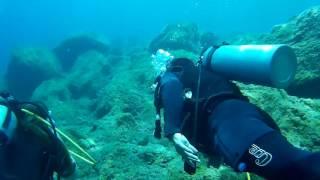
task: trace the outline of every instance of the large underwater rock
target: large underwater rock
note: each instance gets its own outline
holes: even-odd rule
[[[150,52],[154,53],[155,52],[159,49],[174,50],[182,49],[195,52],[199,51],[199,42],[200,36],[197,25],[193,24],[171,24],[166,26],[164,30],[155,38],[154,38],[150,44],[149,48]]]
[[[80,55],[85,53],[91,50],[94,50],[99,52],[105,55],[107,55],[109,51],[109,47],[107,45],[100,41],[90,36],[84,35],[82,36],[77,36],[66,40],[62,42],[59,46],[54,49],[54,52],[58,58],[61,62],[61,64],[64,70],[70,70],[76,60]]]
[[[111,65],[109,59],[104,55],[99,52],[94,51],[90,51],[79,56],[77,60],[72,68],[69,73],[66,74],[62,77],[56,78],[45,82],[40,86],[36,90],[33,95],[33,99],[42,99],[46,101],[49,98],[66,101],[73,100],[89,99],[93,99],[97,97],[98,92],[111,78]]]
[[[35,88],[44,81],[57,76],[60,72],[60,67],[59,63],[52,52],[46,49],[38,48],[21,48],[15,50],[12,55],[11,59],[8,65],[7,70],[5,77],[8,89],[12,94],[18,98],[23,99],[28,99],[32,94]]]
[[[285,43],[293,47],[298,57],[298,66],[297,73],[294,83],[286,90],[289,94],[298,96],[303,97],[320,97],[320,37],[320,7],[314,7],[303,12],[299,15],[290,20],[288,23],[275,26],[270,34],[251,36],[241,37],[234,41],[234,43],[239,44],[244,44],[248,43],[255,44],[264,44],[268,43],[281,44]]]
[[[7,86],[4,75],[0,74],[0,91],[7,91]]]
[[[217,35],[213,34],[215,33],[209,32],[205,32],[201,34],[200,37],[200,42],[201,48],[207,49],[209,47],[213,45],[216,45],[218,43],[218,39]]]
[[[190,23],[184,24],[171,24],[167,25],[164,29],[158,36],[153,39],[149,45],[149,52],[154,53],[159,49],[164,49],[170,51],[183,50],[195,53],[200,53],[202,49],[217,44],[219,39],[214,33],[210,32],[202,32],[198,30],[198,25]]]

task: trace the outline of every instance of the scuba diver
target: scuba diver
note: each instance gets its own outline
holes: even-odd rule
[[[154,136],[161,139],[161,110],[163,110],[164,128],[164,135],[172,141],[178,154],[180,154],[185,162],[184,169],[187,173],[192,174],[196,173],[196,167],[200,160],[198,156],[199,151],[208,154],[215,162],[219,159],[224,163],[230,166],[237,172],[251,172],[269,180],[276,179],[320,179],[320,152],[314,153],[296,148],[288,142],[273,119],[265,112],[254,104],[250,103],[247,97],[243,95],[237,85],[231,81],[238,77],[248,80],[256,81],[260,80],[260,84],[276,84],[280,87],[287,86],[293,77],[288,78],[280,72],[292,74],[295,69],[295,62],[289,63],[290,59],[295,59],[295,57],[287,46],[244,47],[224,45],[208,48],[201,56],[197,66],[193,61],[186,58],[174,58],[170,56],[165,60],[161,57],[161,61],[166,61],[166,67],[156,79],[153,87],[155,88],[154,101],[157,115],[156,116]],[[261,64],[252,66],[240,64],[249,59],[248,63],[263,62],[267,59],[271,62],[274,58],[284,58],[285,63],[271,63],[277,67],[285,65],[288,69],[283,69],[270,79],[263,77]],[[160,49],[154,59],[165,54],[169,55],[169,53]],[[275,78],[284,78],[288,81],[276,81]],[[244,75],[246,67],[247,75]],[[227,77],[228,73],[233,75]]]
[[[57,173],[59,180],[61,176],[65,179],[76,179],[76,164],[61,139],[57,134],[53,121],[48,110],[44,104],[35,102],[20,102],[15,99],[8,93],[4,92],[0,94],[0,177],[1,180],[24,180],[28,179],[37,180],[46,180],[53,179],[54,173]],[[49,126],[36,119],[39,117],[47,121],[52,126]]]

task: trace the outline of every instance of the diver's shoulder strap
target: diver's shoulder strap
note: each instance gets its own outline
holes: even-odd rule
[[[161,108],[162,108],[160,96],[161,90],[161,82],[160,84],[161,79],[161,75],[159,75],[156,79],[154,83],[156,86],[154,94],[154,104],[156,113],[155,128],[153,134],[155,138],[160,139],[161,137],[162,132],[161,121]]]
[[[161,91],[161,75],[159,75],[154,82],[154,86],[155,84],[156,86],[154,93],[154,105],[156,109],[156,112],[157,114],[160,113],[161,105],[160,95]]]

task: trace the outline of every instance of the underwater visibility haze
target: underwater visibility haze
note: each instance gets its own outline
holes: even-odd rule
[[[30,45],[52,47],[56,46],[61,40],[74,35],[82,33],[98,34],[108,40],[115,40],[132,38],[144,41],[150,41],[150,39],[160,32],[165,25],[171,23],[192,22],[197,24],[201,29],[213,32],[221,36],[234,35],[238,33],[247,33],[268,32],[274,24],[284,23],[289,19],[298,14],[306,8],[319,4],[319,0],[296,0],[292,1],[288,0],[273,1],[237,0],[219,0],[215,1],[211,0],[156,0],[152,1],[140,0],[133,1],[129,0],[96,0],[92,1],[82,0],[59,0],[53,1],[47,0],[43,1],[37,0],[26,1],[20,0],[0,0],[0,35],[1,43],[0,54],[1,62],[7,63],[7,62],[13,47]]]
[[[315,152],[320,150],[320,0],[270,0],[266,1],[250,0],[93,0],[29,0],[0,0],[0,50],[1,90],[7,90],[20,100],[42,101],[50,108],[57,127],[69,136],[96,160],[95,165],[86,162],[77,157],[78,179],[241,179],[247,179],[247,174],[234,172],[229,166],[223,165],[217,167],[209,164],[206,155],[199,154],[201,161],[195,175],[191,176],[183,171],[183,162],[172,144],[167,138],[157,139],[153,137],[155,114],[152,85],[164,62],[160,65],[154,62],[158,49],[168,51],[175,58],[187,57],[196,61],[204,47],[219,44],[224,41],[234,45],[253,44],[287,44],[292,48],[297,56],[297,69],[295,78],[288,88],[281,89],[253,84],[236,83],[251,102],[262,108],[275,120],[284,136],[296,147]],[[66,144],[69,149],[78,153],[83,153],[67,140]],[[256,175],[251,175],[251,179],[264,179]]]

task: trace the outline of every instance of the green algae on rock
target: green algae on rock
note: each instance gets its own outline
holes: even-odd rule
[[[251,102],[257,105],[263,109],[270,114],[279,126],[282,132],[290,142],[296,146],[304,149],[320,151],[320,146],[318,140],[320,137],[320,133],[319,129],[320,125],[320,100],[299,98],[295,96],[291,96],[286,93],[286,91],[273,88],[266,87],[253,85],[246,85],[239,83],[241,90],[245,95],[249,97]]]

